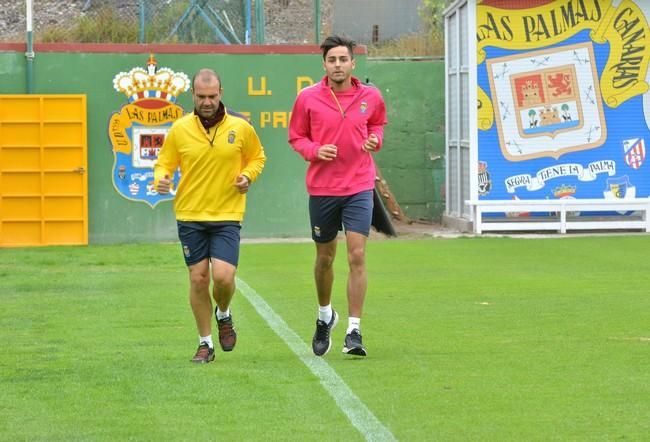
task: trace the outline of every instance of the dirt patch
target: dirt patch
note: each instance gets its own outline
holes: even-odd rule
[[[417,221],[410,223],[402,222],[397,220],[393,220],[393,225],[397,233],[397,239],[411,239],[434,238],[453,238],[465,235],[461,232],[449,229],[439,224]],[[372,229],[370,235],[370,239],[373,240],[394,239],[393,238],[377,232]]]

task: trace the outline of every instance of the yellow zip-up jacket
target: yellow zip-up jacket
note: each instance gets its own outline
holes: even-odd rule
[[[207,132],[202,126],[198,116],[193,113],[184,116],[174,122],[159,153],[158,159],[154,167],[154,186],[165,176],[172,177],[176,169],[180,166],[180,179],[174,201],[174,208],[178,221],[242,221],[245,213],[246,195],[240,194],[234,185],[238,175],[242,174],[249,178],[250,183],[254,182],[263,169],[266,159],[263,147],[253,127],[243,116],[226,110],[224,118]]]

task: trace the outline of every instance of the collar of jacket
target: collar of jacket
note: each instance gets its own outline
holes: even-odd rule
[[[220,102],[216,113],[214,117],[208,119],[201,117],[198,113],[196,109],[194,109],[194,113],[199,119],[202,125],[206,131],[217,124],[222,121],[225,116],[226,112],[224,104]]]

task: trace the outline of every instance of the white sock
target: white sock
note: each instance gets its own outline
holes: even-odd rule
[[[210,348],[214,348],[214,347],[211,335],[207,335],[209,336],[200,336],[199,339],[199,344],[207,343]]]
[[[230,308],[228,308],[226,312],[222,312],[217,306],[217,313],[216,311],[217,319],[220,320],[226,318],[229,316],[230,316]]]
[[[347,334],[348,334],[352,332],[352,330],[356,329],[360,331],[360,322],[361,318],[355,317],[349,317],[348,322],[348,327],[346,333]]]
[[[319,306],[319,311],[318,318],[322,321],[328,323],[331,321],[332,315],[332,310],[331,303],[326,306]]]

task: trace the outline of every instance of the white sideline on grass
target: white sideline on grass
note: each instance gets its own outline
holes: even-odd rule
[[[237,288],[273,330],[301,360],[320,381],[324,388],[333,398],[341,410],[348,418],[354,427],[369,441],[396,441],[395,437],[373,414],[367,407],[350,389],[331,366],[322,358],[314,355],[311,350],[302,340],[287,324],[266,302],[260,295],[240,278],[236,278]]]

